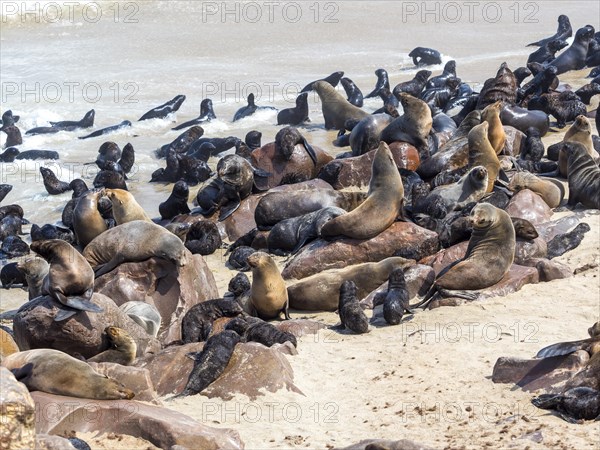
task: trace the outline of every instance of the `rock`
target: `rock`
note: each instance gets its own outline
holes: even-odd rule
[[[283,353],[275,348],[268,348],[261,344],[251,342],[237,345],[230,361],[222,375],[200,394],[210,398],[218,397],[226,401],[231,399],[237,394],[244,394],[252,401],[263,395],[263,391],[276,392],[284,388],[291,391],[303,394],[294,384],[293,370]]]
[[[506,125],[503,126],[506,136],[506,140],[505,145],[502,151],[502,154],[505,155],[517,157],[520,153],[522,143],[526,136],[523,132],[511,126]]]
[[[36,422],[36,430],[41,433],[65,435],[74,431],[79,433],[94,432],[123,434],[147,440],[159,448],[170,448],[176,444],[185,448],[215,450],[223,448],[232,449],[242,449],[243,445],[237,432],[230,429],[219,429],[208,427],[187,416],[172,410],[135,401],[111,400],[99,400],[93,401],[38,392],[33,392],[32,396],[39,411],[52,411],[52,414],[42,414]]]
[[[534,226],[549,221],[553,213],[552,211],[539,195],[527,189],[525,189],[515,194],[510,201],[506,211],[510,216],[523,219],[530,221]]]
[[[114,363],[101,363],[89,362],[88,364],[97,372],[122,383],[124,387],[129,389],[135,393],[135,400],[142,401],[157,405],[161,405],[160,401],[153,385],[149,371],[145,369],[133,366],[125,366]]]
[[[372,150],[360,156],[334,160],[325,165],[320,172],[318,177],[327,182],[337,190],[339,190],[350,187],[367,187],[370,181],[372,170],[372,163],[376,150]],[[398,168],[403,168],[411,170],[416,170],[420,164],[419,155],[417,149],[411,145],[406,143],[396,142],[389,146],[395,161]]]
[[[405,439],[395,441],[382,439],[367,439],[343,448],[338,448],[335,450],[365,450],[370,445],[369,450],[431,450],[431,448]]]
[[[13,323],[15,340],[22,351],[39,348],[50,348],[62,351],[72,356],[79,354],[87,359],[109,348],[109,342],[103,330],[108,326],[114,326],[125,329],[135,340],[137,344],[137,357],[160,350],[160,343],[149,335],[137,324],[116,306],[112,300],[104,295],[95,292],[92,297],[92,302],[103,308],[105,312],[97,313],[82,311],[64,321],[56,322],[54,318],[59,309],[58,303],[49,296],[42,296],[30,301],[22,306],[15,317]]]
[[[540,236],[543,237],[546,242],[548,242],[558,235],[564,234],[576,227],[587,214],[583,212],[579,212],[553,221],[550,221],[537,225],[536,228]]]
[[[312,335],[317,334],[320,329],[327,328],[327,325],[323,323],[315,321],[303,319],[295,319],[291,320],[288,320],[273,324],[282,332],[287,332],[293,335],[297,338],[307,335]]]
[[[35,429],[36,425],[35,412],[35,405],[33,400],[25,385],[17,381],[13,374],[6,368],[0,366],[0,407],[1,415],[0,440],[0,448],[5,449],[17,450],[24,449],[33,449],[35,446]]]
[[[59,436],[44,434],[37,434],[36,437],[36,450],[77,450],[68,439]]]
[[[386,281],[393,270],[397,268],[405,268],[414,264],[414,261],[398,257],[391,257],[377,263],[365,263],[338,269],[327,270],[303,279],[292,285],[288,286],[288,293],[290,308],[313,311],[335,311],[338,307],[340,285],[345,281],[350,280],[356,282],[358,298],[363,298]]]
[[[19,352],[19,348],[10,333],[5,330],[0,328],[0,363],[3,358],[11,354]]]
[[[414,299],[417,295],[424,296],[432,285],[435,278],[435,273],[431,266],[420,264],[416,264],[416,265],[408,267],[404,272],[405,279],[409,295],[409,299]],[[387,292],[388,288],[388,283],[387,281],[360,301],[361,307],[368,309],[373,309],[373,300],[376,295],[381,292]]]
[[[513,383],[525,390],[531,392],[535,391],[539,389],[543,389],[547,392],[560,392],[569,378],[580,369],[584,367],[589,359],[589,354],[584,351],[578,351],[568,355],[539,359],[523,359],[506,357],[502,357],[498,359],[493,369],[492,380],[495,383]]]
[[[196,304],[219,296],[215,280],[203,257],[199,255],[193,255],[186,250],[188,264],[177,270],[173,264],[159,258],[152,258],[143,262],[122,264],[111,272],[95,280],[95,291],[114,299],[115,303],[119,306],[129,301],[141,301],[154,305],[158,310],[162,319],[158,339],[165,344],[181,339],[181,321],[188,310]]]
[[[285,158],[276,152],[276,146],[274,141],[254,150],[251,154],[250,161],[255,168],[261,169],[271,174],[268,178],[259,178],[254,180],[260,189],[267,190],[282,185],[292,184],[307,181],[315,178],[323,166],[333,160],[333,157],[320,148],[315,146],[313,148],[317,157],[317,163],[315,165],[302,144],[296,145],[289,160],[285,160]]]
[[[564,264],[557,261],[545,259],[540,259],[535,266],[538,271],[540,282],[548,282],[553,280],[560,279],[569,278],[573,276],[573,272],[570,267]]]
[[[434,269],[436,276],[446,267],[450,264],[464,257],[468,246],[468,240],[442,250],[438,251],[435,255],[429,256],[420,260],[418,264],[423,264],[431,266]]]
[[[516,239],[515,256],[514,263],[521,265],[528,265],[525,261],[535,258],[543,258],[547,257],[547,245],[543,238],[539,237],[533,240],[528,240]]]
[[[328,269],[334,269],[369,262],[378,262],[392,256],[399,256],[404,258],[417,260],[436,252],[438,248],[438,238],[436,233],[425,229],[414,224],[405,222],[395,222],[388,229],[371,239],[367,240],[341,239],[334,241],[317,240],[307,246],[290,261],[282,272],[283,279],[302,279]]]

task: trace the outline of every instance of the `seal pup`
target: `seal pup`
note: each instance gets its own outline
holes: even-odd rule
[[[259,317],[265,320],[278,318],[282,311],[286,320],[290,319],[288,311],[289,302],[287,288],[279,270],[274,261],[267,253],[261,252],[256,252],[248,257],[248,263],[252,269],[252,274],[251,301]]]
[[[383,315],[386,322],[391,325],[398,325],[401,321],[403,314],[407,311],[410,315],[415,313],[409,308],[409,296],[403,269],[396,269],[391,272],[388,282],[388,289],[383,298]]]
[[[346,328],[357,334],[363,334],[369,332],[369,325],[368,320],[360,305],[357,295],[357,289],[355,283],[349,280],[343,282],[340,287],[338,313],[340,317],[342,329]]]
[[[456,61],[452,60],[446,63],[443,70],[442,74],[437,76],[433,77],[427,81],[425,89],[431,89],[444,87],[449,79],[457,78],[456,71]]]
[[[351,212],[335,218],[327,222],[321,230],[321,236],[325,238],[346,237],[357,239],[370,239],[385,231],[402,213],[404,190],[401,178],[389,147],[385,142],[381,142],[375,154],[372,165],[372,175],[370,181],[367,199]]]
[[[103,128],[95,131],[85,136],[81,136],[77,139],[88,139],[96,137],[101,136],[123,129],[131,127],[132,123],[128,120],[125,120],[120,123],[115,125]]]
[[[169,198],[164,202],[159,205],[159,212],[163,220],[169,220],[180,214],[189,214],[191,211],[187,203],[189,196],[189,187],[185,181],[178,181],[174,186]]]
[[[98,205],[102,192],[101,190],[90,190],[79,198],[73,211],[72,224],[76,239],[78,244],[83,248],[96,237],[108,229],[108,227],[99,210]]]
[[[227,298],[222,299],[215,299],[206,301],[193,306],[184,316],[181,324],[182,340],[184,344],[206,341],[211,333],[213,324],[217,319],[225,317],[235,317],[243,313],[243,309],[235,299]]]
[[[58,180],[58,179],[52,170],[44,167],[40,167],[40,172],[42,176],[44,186],[49,195],[58,195],[68,191],[73,190],[68,183]]]
[[[577,30],[574,40],[570,47],[549,63],[551,65],[557,67],[557,75],[573,70],[579,70],[584,68],[586,64],[586,58],[590,41],[593,39],[595,31],[593,27],[588,25]]]
[[[198,125],[202,123],[210,121],[217,118],[216,114],[214,112],[213,107],[212,100],[207,98],[208,99],[203,99],[200,105],[200,115],[196,118],[179,125],[171,129],[176,131],[191,127],[191,126]]]
[[[128,222],[140,220],[151,221],[141,206],[137,202],[132,194],[127,191],[119,189],[105,189],[104,194],[111,200],[113,214],[116,224],[119,225]]]
[[[24,275],[28,289],[28,299],[31,300],[42,295],[42,290],[44,279],[48,275],[50,266],[46,260],[41,258],[30,258],[18,262],[16,268]]]
[[[565,144],[568,142],[573,142],[581,144],[586,148],[587,152],[592,159],[598,159],[598,155],[594,148],[592,137],[591,124],[585,115],[579,115],[563,137],[563,144],[560,148],[558,156],[558,163],[560,175],[566,178],[568,177],[568,155],[565,149]]]
[[[583,222],[577,225],[574,229],[566,233],[558,235],[551,239],[547,244],[547,255],[548,259],[552,259],[556,257],[561,256],[565,253],[578,247],[582,241],[586,233],[590,231],[590,227],[587,223]]]
[[[572,27],[570,23],[569,18],[565,15],[560,15],[558,18],[558,27],[557,31],[554,35],[544,39],[529,44],[526,46],[542,46],[551,41],[556,39],[561,40],[566,40],[572,36]]]
[[[385,89],[390,90],[390,86],[388,74],[385,69],[380,68],[375,71],[375,75],[377,76],[377,80],[376,85],[373,91],[363,98],[369,99],[367,98],[373,98],[379,96],[382,90]]]
[[[316,81],[313,88],[319,96],[322,104],[322,110],[325,122],[325,129],[335,129],[340,130],[345,128],[345,124],[347,120],[360,120],[367,116],[368,113],[350,103],[326,81]]]
[[[80,311],[103,312],[102,308],[91,302],[94,285],[94,272],[88,262],[74,247],[62,240],[34,241],[29,248],[38,254],[50,264],[48,273],[43,282],[42,293],[50,296],[58,302],[69,308],[62,308],[55,317],[55,321],[65,320]]]
[[[404,92],[413,96],[419,98],[428,80],[432,73],[431,71],[427,70],[421,70],[416,73],[415,77],[411,80],[397,84],[392,91],[395,96],[400,100],[400,93]]]
[[[454,262],[442,270],[438,275],[434,283],[422,301],[416,305],[410,305],[414,308],[427,306],[437,293],[447,296],[457,296],[471,300],[476,299],[476,295],[462,290],[477,290],[489,287],[500,281],[509,270],[514,260],[516,241],[516,236],[514,227],[510,217],[506,212],[487,203],[479,203],[473,209],[470,216],[473,230],[464,258]]]
[[[233,330],[241,336],[243,342],[257,342],[267,347],[270,347],[276,344],[284,344],[289,341],[295,347],[297,347],[297,338],[292,334],[281,330],[269,323],[255,317],[236,317],[225,326],[225,330]]]
[[[577,116],[587,114],[587,110],[585,105],[581,100],[577,94],[571,91],[566,91],[559,94],[543,94],[539,97],[531,99],[528,104],[528,108],[532,110],[540,110],[545,112],[546,114],[554,116],[557,120],[557,127],[561,129],[565,127],[567,122],[574,121]]]
[[[555,59],[555,54],[559,51],[569,45],[565,40],[554,39],[546,43],[537,50],[530,54],[528,58],[527,63],[536,62],[542,64],[547,63]]]
[[[83,250],[83,256],[94,269],[97,278],[111,271],[119,265],[125,262],[135,262],[144,261],[153,257],[161,258],[171,262],[178,267],[184,266],[187,262],[185,255],[185,247],[179,238],[164,228],[149,221],[134,220],[117,226],[106,231],[92,240]]]
[[[179,396],[186,396],[198,394],[204,390],[222,374],[227,366],[233,354],[235,347],[241,340],[240,336],[234,331],[230,330],[226,330],[209,338],[205,344],[199,355],[193,355],[194,365],[185,388]]]
[[[109,326],[104,330],[109,342],[110,348],[88,359],[87,362],[103,363],[106,362],[119,364],[125,366],[131,365],[135,359],[137,350],[137,346],[136,342],[129,334],[126,330],[113,326]]]
[[[247,100],[247,106],[240,108],[235,114],[231,122],[235,122],[249,116],[253,115],[256,111],[261,110],[277,110],[273,107],[267,107],[257,106],[255,103],[255,97],[253,93],[249,93]]]
[[[314,81],[306,85],[300,92],[301,93],[308,92],[314,89],[315,83],[322,81],[326,82],[334,88],[336,87],[344,75],[344,71],[339,71],[333,73],[325,78]]]
[[[361,91],[351,79],[345,77],[341,79],[341,83],[346,93],[348,102],[355,106],[361,108],[364,103],[364,97]]]
[[[202,138],[195,140],[186,153],[191,157],[205,161],[208,161],[211,156],[215,156],[237,146],[241,143],[240,139],[234,136],[229,136],[225,138]]]
[[[95,111],[93,110],[88,111],[80,121],[70,121],[50,122],[51,127],[37,127],[29,130],[24,134],[28,135],[51,134],[57,133],[61,131],[73,131],[82,128],[89,128],[93,126],[95,115]]]
[[[26,278],[22,272],[17,268],[18,262],[11,262],[13,263],[4,264],[0,270],[0,281],[3,288],[7,289],[11,289],[15,285],[20,285],[24,288],[27,287],[27,283]]]
[[[532,404],[539,408],[555,411],[558,416],[570,423],[581,423],[585,420],[600,420],[600,391],[587,387],[577,387],[568,390],[561,394],[543,394],[532,399]]]
[[[295,107],[281,110],[277,116],[277,125],[300,125],[309,121],[308,93],[305,92],[298,95],[295,102]],[[249,146],[252,150],[253,148]],[[255,148],[261,147],[259,146]]]
[[[193,254],[199,254],[203,256],[212,254],[222,246],[222,242],[218,227],[215,222],[208,220],[198,220],[192,224],[186,236],[185,247]]]
[[[519,155],[519,159],[528,161],[539,162],[543,157],[545,152],[545,148],[543,143],[541,139],[540,133],[538,129],[534,127],[529,127],[526,132],[526,139],[522,143]]]
[[[596,82],[592,82],[583,86],[574,93],[579,97],[579,99],[586,105],[591,105],[591,99],[596,95],[600,94],[600,83]]]
[[[143,302],[130,301],[119,306],[119,309],[125,313],[135,322],[139,325],[150,335],[154,337],[157,337],[161,324],[162,318],[157,308],[153,305]]]
[[[420,47],[416,47],[407,55],[413,59],[414,65],[418,67],[426,65],[432,65],[441,64],[442,61],[441,56],[439,51],[430,48]]]
[[[156,107],[145,113],[137,121],[142,121],[150,119],[163,119],[172,113],[178,111],[181,106],[186,99],[186,95],[177,95],[171,100],[157,107]]]
[[[63,352],[47,348],[43,348],[15,353],[4,358],[1,366],[8,368],[15,376],[18,381],[23,383],[31,391],[37,391],[77,398],[83,398],[103,400],[113,400],[130,399],[134,398],[134,393],[115,380],[96,372],[90,365]]]

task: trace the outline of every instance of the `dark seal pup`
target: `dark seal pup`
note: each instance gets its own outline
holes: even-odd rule
[[[100,129],[93,132],[89,134],[84,136],[80,136],[79,139],[87,139],[104,135],[123,129],[128,128],[132,126],[132,124],[129,120],[125,120],[118,124]]]
[[[277,110],[273,107],[267,107],[257,106],[255,103],[255,97],[253,93],[248,94],[247,102],[248,102],[247,106],[240,108],[235,114],[233,118],[232,122],[235,122],[252,115],[259,110]]]
[[[395,269],[390,275],[388,283],[388,290],[383,301],[383,313],[385,321],[391,325],[397,325],[400,323],[404,313],[415,314],[409,307],[409,296],[403,270],[401,269]]]
[[[205,341],[211,333],[213,322],[218,319],[224,317],[235,317],[243,313],[242,307],[233,299],[216,299],[203,302],[193,306],[185,315],[182,321],[182,339],[184,344]]]
[[[570,23],[569,18],[565,15],[560,15],[558,18],[558,27],[557,31],[554,35],[544,39],[528,44],[528,46],[542,46],[551,41],[557,39],[561,40],[565,40],[572,36],[572,27]]]
[[[419,47],[414,48],[411,52],[407,55],[412,58],[414,63],[416,67],[427,65],[431,65],[442,64],[441,56],[439,51],[429,48]]]
[[[348,102],[357,107],[362,107],[364,103],[364,97],[361,91],[351,79],[345,77],[341,79],[341,83],[346,93]]]
[[[388,74],[386,70],[380,68],[375,71],[375,75],[377,76],[377,82],[375,87],[373,91],[363,98],[373,98],[379,96],[382,90],[386,89],[390,90],[390,86]]]
[[[357,289],[355,283],[352,281],[344,281],[340,287],[338,311],[341,320],[342,328],[346,328],[357,334],[363,334],[368,332],[369,325],[368,320],[359,303],[357,296]]]
[[[187,203],[189,196],[189,187],[185,181],[178,181],[174,186],[171,194],[167,200],[159,205],[159,212],[163,220],[171,219],[180,214],[189,214],[191,211]]]
[[[46,190],[50,195],[58,195],[68,191],[72,190],[71,186],[67,183],[59,180],[58,179],[52,170],[44,167],[40,167],[40,172],[43,178],[43,183]]]
[[[184,101],[185,101],[186,97],[185,95],[178,95],[169,101],[164,104],[154,108],[142,115],[137,121],[142,121],[150,119],[163,119],[172,113],[178,111]]]
[[[324,81],[328,83],[335,88],[338,84],[344,75],[344,71],[339,71],[333,73],[327,77],[322,79],[316,80],[306,85],[301,91],[301,93],[308,92],[314,89],[314,84],[320,81]]]
[[[213,107],[212,100],[208,99],[204,99],[201,103],[200,108],[200,113],[199,117],[184,123],[172,128],[172,130],[180,130],[196,125],[206,122],[210,121],[217,118],[216,114],[214,112]]]
[[[580,423],[585,420],[600,420],[600,392],[594,389],[587,387],[577,387],[560,394],[543,394],[531,400],[532,404],[539,408],[555,411],[559,417],[570,423]]]
[[[293,108],[288,108],[279,112],[277,116],[277,125],[299,125],[309,121],[309,110],[307,98],[309,94],[305,92],[298,95],[296,99],[296,106]]]
[[[291,342],[297,348],[297,338],[292,334],[287,332],[281,331],[276,327],[269,323],[257,318],[247,318],[237,317],[230,321],[225,328],[227,330],[233,330],[239,334],[244,342],[257,342],[269,347],[278,344],[283,344],[286,342]]]
[[[569,141],[564,144],[563,151],[566,152],[568,159],[568,166],[567,171],[568,175],[569,193],[568,205],[574,206],[580,201],[586,208],[600,209],[600,169],[584,145],[573,141]]]

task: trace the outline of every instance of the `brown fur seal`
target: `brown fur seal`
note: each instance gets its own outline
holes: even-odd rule
[[[600,169],[596,163],[589,154],[587,150],[582,144],[575,142],[568,142],[561,151],[568,154],[567,166],[568,174],[569,195],[568,204],[573,207],[579,202],[583,204],[586,208],[600,209]]]
[[[133,399],[134,393],[116,381],[94,371],[88,364],[60,351],[43,348],[16,353],[7,357],[2,361],[2,365],[12,371],[18,381],[24,383],[30,391],[38,391],[71,397],[104,400]]]
[[[83,255],[94,269],[97,277],[109,272],[124,262],[137,262],[144,261],[152,257],[157,257],[173,262],[177,267],[186,265],[185,248],[181,240],[175,235],[164,228],[151,222],[141,221],[126,222],[105,232],[96,238],[85,247]]]
[[[439,197],[445,211],[443,215],[448,212],[461,209],[469,203],[474,202],[478,202],[485,194],[488,187],[488,174],[486,168],[482,166],[475,166],[457,182],[453,184],[440,186],[431,191],[425,202],[431,203],[432,199]],[[428,214],[435,217],[437,214]]]
[[[500,113],[503,106],[501,101],[498,101],[488,106],[481,112],[482,120],[487,122],[489,124],[488,131],[488,138],[497,155],[499,155],[502,151],[506,142],[506,134],[500,118]]]
[[[402,180],[388,145],[381,142],[373,160],[371,177],[367,199],[359,206],[351,212],[335,218],[326,223],[321,230],[321,237],[328,238],[343,236],[355,239],[369,239],[376,236],[388,228],[402,212],[404,192]]]
[[[590,338],[574,341],[557,343],[543,348],[537,353],[536,358],[545,358],[557,356],[567,355],[579,350],[584,350],[592,356],[600,352],[600,322],[596,322],[588,331]]]
[[[488,136],[488,130],[489,126],[487,122],[482,123],[472,128],[468,135],[469,149],[469,167],[482,166],[486,168],[488,172],[488,185],[485,193],[492,192],[494,184],[500,170],[500,162],[495,151],[490,142]]]
[[[286,319],[290,319],[288,308],[289,305],[287,288],[279,270],[274,261],[269,255],[263,252],[256,252],[248,257],[248,263],[252,269],[252,273],[251,302],[257,312],[259,317],[265,320],[277,318],[283,310]]]
[[[140,220],[151,221],[141,206],[137,202],[134,197],[130,192],[120,189],[105,189],[104,192],[110,200],[112,204],[112,209],[114,218],[117,225],[136,220]]]
[[[326,81],[318,81],[313,84],[314,89],[320,97],[325,124],[325,129],[334,129],[341,130],[345,129],[345,122],[350,119],[359,121],[369,115],[368,113],[350,103]]]
[[[417,148],[422,156],[423,153],[429,154],[428,137],[432,129],[433,122],[431,110],[425,102],[410,95],[405,93],[400,93],[400,101],[404,109],[404,114],[393,121],[381,132],[381,140],[389,144],[395,141],[401,141],[409,143]],[[421,159],[426,159],[423,155]]]
[[[94,285],[94,273],[89,263],[74,247],[62,240],[33,241],[30,248],[44,258],[50,265],[48,275],[44,278],[42,293],[50,296],[58,302],[68,307],[58,312],[54,320],[59,321],[70,317],[79,311],[102,312],[103,309],[91,302]]]
[[[42,295],[43,282],[49,271],[49,264],[43,258],[29,258],[25,260],[17,263],[17,269],[23,273],[27,282],[29,299],[30,300],[39,296]]]
[[[11,334],[4,330],[5,329],[0,328],[0,364],[4,358],[12,354],[19,352],[19,348]]]
[[[559,207],[565,195],[564,188],[561,183],[550,178],[542,178],[528,172],[517,172],[512,178],[508,187],[514,192],[518,192],[525,189],[528,189],[538,194],[550,208],[554,208]]]
[[[89,362],[98,362],[96,363],[106,362],[115,363],[126,366],[131,365],[135,359],[137,350],[137,345],[134,339],[128,334],[126,330],[114,326],[110,326],[105,329],[111,348],[102,352],[87,360]]]
[[[78,244],[83,248],[96,237],[108,229],[108,228],[98,209],[98,202],[102,194],[102,190],[92,190],[82,196],[78,200],[73,212],[73,227]]]
[[[437,291],[452,290],[448,295],[457,296],[473,299],[469,293],[452,292],[454,291],[483,289],[492,286],[501,280],[509,270],[514,260],[516,241],[514,226],[509,215],[504,211],[486,203],[480,203],[475,206],[471,213],[471,219],[473,230],[464,258],[449,265],[439,273],[433,285],[421,303],[417,307],[425,306],[433,297]]]
[[[598,156],[594,149],[592,138],[592,131],[590,122],[585,116],[580,115],[566,132],[563,141],[564,143],[569,142],[574,142],[582,144],[586,149],[590,156],[595,159]],[[566,178],[568,177],[568,171],[567,164],[568,156],[562,146],[559,154],[559,158],[558,162],[560,175]]]

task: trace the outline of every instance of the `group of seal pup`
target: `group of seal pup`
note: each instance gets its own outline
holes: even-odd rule
[[[598,60],[600,37],[589,24],[576,32],[573,45],[556,57],[573,31],[567,17],[560,16],[558,33],[533,44],[541,48],[529,56],[527,67],[511,71],[505,63],[477,94],[456,76],[456,62],[450,61],[440,76],[430,78],[431,71],[421,69],[414,79],[391,88],[386,70],[378,69],[375,89],[365,97],[342,71],[308,84],[298,97],[295,108],[278,112],[278,124],[286,125],[271,144],[260,145],[261,132],[251,132],[244,138],[205,138],[200,124],[216,118],[209,98],[202,101],[200,116],[172,129],[188,130],[156,152],[167,164],[153,174],[153,181],[175,182],[171,196],[159,206],[161,220],[152,220],[127,189],[126,181],[136,156],[130,143],[122,149],[110,141],[101,145],[96,163],[100,170],[90,190],[83,180],[59,181],[49,168],[41,168],[46,190],[52,196],[73,190],[73,199],[63,208],[63,227],[48,226],[32,228],[30,249],[41,257],[17,262],[16,275],[0,274],[12,283],[26,285],[30,300],[47,294],[60,306],[54,320],[61,323],[82,311],[97,313],[103,309],[92,301],[95,281],[127,262],[141,262],[153,257],[167,261],[175,272],[189,263],[187,253],[211,254],[223,245],[215,222],[228,220],[251,195],[261,196],[254,211],[257,228],[232,245],[231,264],[252,271],[252,282],[241,272],[230,282],[230,295],[195,305],[182,318],[182,343],[205,342],[202,352],[192,355],[194,366],[182,395],[199,394],[224,372],[238,343],[253,341],[268,346],[289,342],[296,346],[296,337],[266,321],[289,317],[290,292],[271,254],[295,254],[313,239],[365,241],[379,236],[398,220],[408,221],[439,232],[442,245],[469,240],[465,256],[441,270],[420,302],[411,305],[403,269],[388,270],[388,289],[375,297],[374,306],[382,305],[383,317],[389,325],[400,325],[405,314],[413,315],[439,297],[477,298],[473,292],[497,284],[513,265],[517,237],[532,239],[538,236],[530,222],[510,217],[504,208],[513,194],[526,189],[538,194],[550,209],[563,205],[565,187],[550,175],[566,178],[569,189],[567,206],[600,209],[600,176],[598,147],[585,106],[600,90],[598,77],[585,89],[573,92],[556,77],[570,70],[578,70]],[[53,349],[36,349],[5,356],[1,363],[31,390],[96,399],[131,399],[136,394],[74,356]],[[268,192],[273,187],[318,178],[332,158],[312,145],[294,126],[308,122],[307,92],[313,89],[321,99],[325,128],[340,131],[335,145],[352,147],[340,160],[373,153],[367,193],[324,190]],[[600,389],[580,384],[559,395],[542,395],[533,401],[537,407],[556,410],[567,420],[600,418]],[[370,332],[369,321],[361,305],[356,279],[344,279],[335,289],[341,328],[357,334]],[[109,324],[104,331],[110,347],[87,361],[134,364],[136,344],[126,331]],[[0,208],[3,247],[23,248],[18,235],[26,221],[18,204]],[[582,349],[590,352],[589,371],[597,377],[598,323],[587,340],[551,346],[537,356],[546,357]],[[130,301],[120,307],[151,336],[157,337],[162,321],[156,308]],[[399,170],[392,147],[399,141],[415,147],[420,161],[417,171]],[[60,122],[28,131],[27,135],[91,128],[95,117],[92,109],[82,120]],[[549,114],[554,116],[559,127],[572,123],[562,142],[546,150],[540,138],[549,130]],[[141,116],[139,120],[163,118],[178,110],[186,97],[181,95]],[[442,63],[439,51],[418,47],[409,54],[416,66]],[[10,146],[19,145],[15,124],[20,119],[7,110],[2,117],[2,129],[10,138]],[[508,148],[507,124],[524,132],[520,148]],[[380,96],[385,105],[373,115],[362,109],[363,99]],[[234,122],[259,111],[251,93],[247,106],[235,113]],[[213,172],[205,162],[232,147],[236,153],[220,158]],[[269,232],[258,251],[252,247],[258,232]],[[189,208],[190,185],[199,185],[193,210]],[[104,135],[131,122],[93,132],[85,138]],[[0,202],[10,193],[10,185],[0,185]],[[442,230],[453,230],[449,241],[442,241]],[[11,150],[1,161],[21,156]],[[347,99],[335,87],[341,82]],[[531,73],[536,77],[519,87]],[[570,245],[557,245],[564,252]]]

